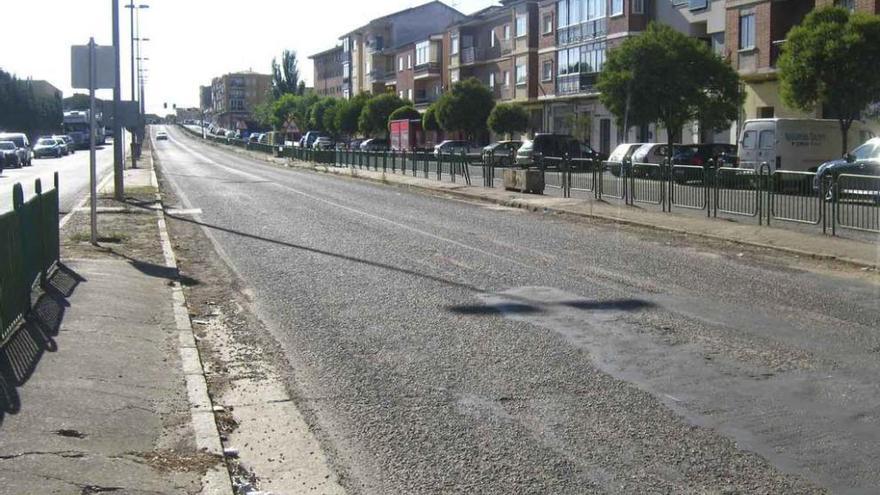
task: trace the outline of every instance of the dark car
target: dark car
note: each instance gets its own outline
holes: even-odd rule
[[[726,166],[736,166],[737,145],[718,143],[711,143],[709,144],[680,145],[674,146],[674,153],[672,159],[672,163],[678,165],[683,165],[704,166],[709,165],[710,160],[715,163],[723,162]]]
[[[516,156],[516,165],[523,167],[533,166],[542,159],[551,158],[550,162],[544,162],[548,166],[552,166],[552,158],[561,158],[567,155],[571,158],[579,159],[584,158],[599,158],[599,154],[588,146],[584,145],[573,136],[561,134],[536,134],[532,140],[524,141],[522,145],[518,150]]]
[[[15,151],[18,158],[18,162],[17,166],[32,166],[32,154],[29,140],[26,134],[22,133],[4,133],[0,135],[0,141],[8,141],[13,143],[16,149]]]
[[[512,166],[515,161],[515,154],[518,149],[522,145],[522,141],[514,140],[510,141],[501,141],[490,144],[482,149],[481,156],[484,163],[491,161],[493,166],[500,167]]]
[[[4,168],[21,167],[18,153],[16,151],[16,147],[14,143],[10,141],[0,141],[0,166]]]
[[[368,139],[362,142],[359,147],[361,151],[388,151],[390,148],[389,140],[385,139],[373,138],[375,139]]]
[[[821,183],[829,177],[836,178],[841,175],[874,176],[869,178],[854,177],[841,181],[837,190],[841,196],[865,196],[876,202],[880,199],[880,178],[876,179],[872,177],[880,177],[880,138],[872,138],[841,159],[830,161],[823,164],[818,168],[814,181],[814,189],[819,190]],[[830,200],[835,198],[834,190],[827,191],[826,198]]]

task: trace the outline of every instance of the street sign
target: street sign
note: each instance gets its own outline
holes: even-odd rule
[[[76,45],[71,47],[71,64],[72,86],[75,89],[113,89],[115,84],[115,52],[113,46],[95,46],[95,81],[94,88],[89,87],[89,45]]]

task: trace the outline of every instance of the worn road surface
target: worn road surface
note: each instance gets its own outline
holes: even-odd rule
[[[257,313],[282,349],[297,405],[306,412],[345,488],[354,493],[865,493],[880,493],[880,290],[865,276],[804,270],[795,260],[643,231],[419,194],[393,187],[278,167],[199,142],[170,128],[170,140],[155,143],[162,173],[184,208],[202,209],[196,217],[249,290]]]

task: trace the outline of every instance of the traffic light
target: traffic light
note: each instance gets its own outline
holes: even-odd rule
[[[165,109],[167,109],[167,102],[165,103],[163,103],[164,110]]]

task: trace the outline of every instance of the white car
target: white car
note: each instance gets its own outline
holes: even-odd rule
[[[164,131],[157,131],[156,134],[156,140],[168,140],[168,136],[166,132]]]

